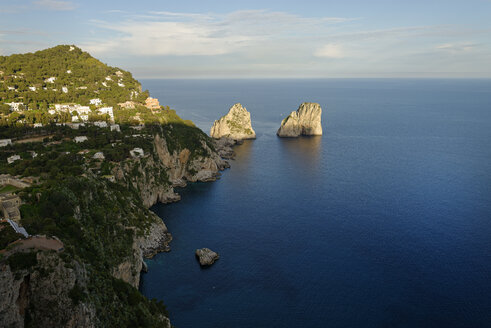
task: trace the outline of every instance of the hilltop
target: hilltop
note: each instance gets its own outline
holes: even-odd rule
[[[120,68],[108,66],[74,45],[60,45],[55,47],[31,53],[0,56],[0,125],[45,125],[51,123],[72,123],[102,121],[131,124],[154,123],[182,123],[193,125],[191,121],[183,122],[172,109],[160,105],[158,99],[150,98],[147,90],[143,91],[140,83],[128,72]]]
[[[131,73],[119,68],[109,66],[96,59],[76,46],[68,45],[60,45],[55,47],[31,53],[0,56],[0,99],[4,102],[21,102],[25,104],[31,109],[47,109],[51,104],[60,103],[78,103],[82,105],[89,105],[90,99],[99,98],[112,107],[128,100],[143,102],[148,96],[148,91],[142,92],[141,84],[132,77]]]

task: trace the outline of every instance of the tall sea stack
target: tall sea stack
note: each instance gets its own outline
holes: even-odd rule
[[[256,135],[251,125],[251,115],[239,102],[231,107],[229,111],[226,115],[215,121],[210,131],[210,137],[217,139],[225,137],[236,140],[251,139],[255,139]]]
[[[322,135],[321,115],[322,111],[321,106],[317,103],[310,103],[306,102],[301,104],[297,111],[294,111],[281,122],[281,125],[277,132],[278,137],[297,137],[301,135]]]

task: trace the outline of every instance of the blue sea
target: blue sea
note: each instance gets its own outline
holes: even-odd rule
[[[324,80],[144,80],[143,85],[151,94],[208,133],[213,121],[226,113],[234,103],[241,102],[250,112],[257,139],[236,147],[237,157],[217,182],[193,184],[179,191],[183,198],[179,203],[155,206],[151,209],[163,218],[174,238],[171,252],[160,254],[148,261],[149,272],[143,275],[140,289],[147,297],[164,300],[172,322],[177,328],[301,327],[491,327],[491,80],[393,79],[328,79]],[[282,140],[275,135],[281,120],[305,101],[321,103],[324,136]],[[207,246],[222,256],[211,268],[201,269],[194,255],[195,249]]]

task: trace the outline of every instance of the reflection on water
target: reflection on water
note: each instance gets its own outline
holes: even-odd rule
[[[235,160],[230,161],[231,166],[236,170],[241,172],[241,174],[245,174],[249,171],[251,167],[251,163],[253,160],[253,145],[256,140],[244,140],[243,144],[232,147],[236,155]]]
[[[295,168],[306,172],[312,175],[316,175],[319,171],[320,167],[322,136],[309,136],[311,137],[287,138],[278,138],[280,147],[282,152],[283,159],[291,162],[295,167]]]

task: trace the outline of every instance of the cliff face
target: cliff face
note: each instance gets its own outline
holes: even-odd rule
[[[36,256],[35,270],[31,268],[23,268],[13,271],[10,265],[0,264],[0,327],[24,327],[24,325],[33,324],[37,327],[95,327],[97,323],[95,308],[89,304],[81,303],[75,304],[70,296],[76,285],[85,285],[87,280],[87,271],[76,261],[67,264],[59,258],[58,254],[39,252]],[[30,314],[26,318],[26,313]]]
[[[126,162],[124,165],[116,167],[113,172],[117,180],[137,190],[144,205],[150,207],[158,202],[168,203],[180,200],[180,196],[173,191],[175,186],[183,187],[189,182],[204,182],[217,180],[220,171],[230,166],[203,140],[199,141],[201,150],[208,156],[194,156],[188,148],[177,148],[170,152],[166,139],[159,134],[155,134],[153,142],[154,152],[145,158]],[[132,255],[113,269],[112,273],[114,277],[124,280],[137,288],[140,280],[140,275],[143,265],[143,258],[150,258],[159,252],[170,251],[169,244],[172,238],[161,218],[151,213],[153,223],[144,236],[134,239]]]
[[[230,138],[236,140],[251,139],[255,139],[256,135],[252,127],[250,114],[239,102],[231,107],[228,113],[217,121],[215,121],[210,131],[210,137],[218,139],[224,137]]]
[[[176,128],[167,134],[156,133],[148,146],[154,149],[142,158],[128,159],[113,166],[112,171],[116,184],[95,176],[79,177],[70,182],[61,182],[51,188],[56,193],[66,196],[73,208],[73,228],[80,225],[81,232],[76,234],[75,244],[70,246],[70,239],[61,238],[67,249],[61,253],[37,251],[35,265],[24,268],[15,268],[9,258],[0,258],[0,327],[25,327],[31,321],[42,327],[75,327],[124,326],[132,323],[135,315],[163,327],[171,327],[162,306],[145,299],[137,290],[144,259],[153,257],[156,253],[169,250],[169,244],[172,238],[161,218],[147,209],[157,202],[177,201],[180,197],[174,191],[174,186],[184,186],[188,182],[216,180],[219,176],[219,171],[228,167],[228,163],[220,158],[214,145],[202,132],[183,127]],[[130,289],[117,281],[123,281],[134,287]]]
[[[322,109],[318,103],[302,103],[297,111],[293,111],[290,115],[283,120],[279,129],[276,134],[281,137],[297,137],[301,135],[322,135],[322,128],[321,121]]]

